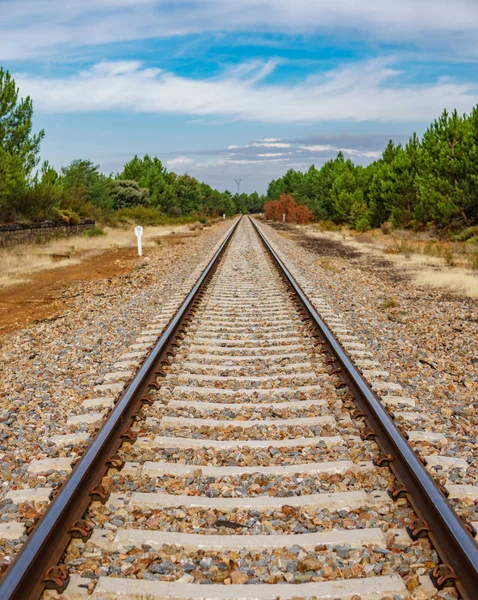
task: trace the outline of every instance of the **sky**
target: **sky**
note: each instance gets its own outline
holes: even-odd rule
[[[34,128],[46,130],[41,155],[58,169],[79,157],[91,160],[106,173],[117,172],[136,154],[158,156],[170,171],[188,173],[222,190],[236,191],[235,179],[242,179],[240,191],[265,193],[269,181],[282,175],[290,168],[305,170],[333,158],[339,150],[360,165],[378,159],[389,138],[405,144],[412,131],[420,134],[445,109],[468,113],[478,102],[478,0],[214,0],[0,0],[0,66],[12,72],[22,96],[31,95],[34,107]]]

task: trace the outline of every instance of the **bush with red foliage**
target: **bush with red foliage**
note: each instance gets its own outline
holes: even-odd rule
[[[294,198],[290,195],[284,194],[277,200],[268,201],[264,206],[264,214],[267,219],[278,221],[283,221],[283,214],[286,215],[285,220],[290,223],[305,224],[311,222],[313,219],[313,214],[306,206],[298,204]]]

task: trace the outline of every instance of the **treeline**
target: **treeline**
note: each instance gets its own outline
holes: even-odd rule
[[[389,142],[380,159],[365,167],[355,165],[340,152],[336,158],[327,162],[319,169],[312,165],[306,173],[290,170],[281,178],[270,182],[267,195],[270,200],[276,200],[282,195],[290,195],[311,211],[316,219],[328,220],[360,230],[365,230],[389,222],[398,227],[422,227],[433,225],[441,229],[473,225],[478,223],[478,107],[469,115],[460,116],[456,111],[451,114],[445,112],[430,125],[421,139],[414,133],[405,146]]]
[[[45,133],[32,134],[33,105],[30,98],[19,99],[19,91],[9,73],[0,68],[0,222],[16,221],[59,220],[75,223],[83,217],[92,217],[103,222],[133,219],[144,224],[158,222],[166,218],[199,218],[239,212],[256,212],[261,210],[264,201],[256,194],[233,195],[228,191],[220,192],[188,175],[178,175],[167,170],[158,158],[146,156],[142,158],[136,156],[117,174],[106,175],[100,172],[99,166],[88,160],[75,160],[58,171],[45,161],[38,169],[40,145]]]

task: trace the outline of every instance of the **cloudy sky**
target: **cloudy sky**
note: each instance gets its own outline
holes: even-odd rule
[[[75,158],[90,158],[106,172],[116,171],[135,154],[158,155],[172,171],[189,173],[221,189],[235,189],[234,179],[242,178],[242,190],[264,192],[269,180],[283,174],[288,168],[307,169],[312,163],[318,166],[341,150],[362,165],[376,158],[389,138],[404,142],[412,131],[422,133],[429,122],[445,108],[468,112],[478,101],[478,0],[265,0],[1,0],[0,64],[14,75],[22,95],[31,95],[35,107],[35,127],[47,130],[41,154],[58,168]]]

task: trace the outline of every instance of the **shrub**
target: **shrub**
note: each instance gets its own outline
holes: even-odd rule
[[[367,215],[364,215],[356,222],[355,229],[362,232],[368,231],[371,227],[369,219]]]
[[[306,206],[297,204],[296,200],[290,195],[284,194],[277,200],[272,200],[264,204],[264,213],[266,218],[276,221],[282,221],[285,213],[285,221],[289,223],[305,224],[311,222],[313,219],[313,215],[309,209]]]
[[[381,228],[382,233],[385,235],[386,235],[390,234],[393,228],[392,223],[389,221],[385,221],[387,222],[382,223]]]
[[[80,219],[79,215],[69,208],[60,209],[62,208],[55,208],[54,211],[55,220],[61,221],[68,224],[72,225],[76,225],[80,223]]]
[[[452,249],[448,247],[446,247],[443,252],[443,257],[448,265],[450,266],[454,266],[455,265],[454,258],[454,254]]]
[[[197,221],[188,225],[188,228],[192,231],[201,230],[203,229],[203,225],[198,221]]]
[[[113,207],[116,209],[131,208],[148,204],[149,200],[149,190],[146,188],[141,188],[137,182],[133,180],[117,180],[112,183],[111,194],[113,201]]]
[[[478,236],[478,227],[468,227],[453,236],[453,239],[458,242],[464,242],[468,241],[473,238],[473,237]]]
[[[341,226],[337,224],[330,220],[323,220],[318,223],[318,228],[323,231],[337,231],[341,229]]]
[[[60,203],[58,204],[58,208],[63,212],[72,212],[82,216],[90,216],[90,211],[93,205],[88,202],[88,192],[82,185],[64,190]]]
[[[2,216],[5,220],[15,220],[38,221],[56,219],[55,209],[61,201],[62,191],[54,186],[40,183],[29,188],[26,188],[9,201],[8,205],[4,208]],[[1,164],[0,166],[0,180],[1,178]]]
[[[105,231],[102,228],[95,226],[83,232],[83,236],[87,238],[96,237],[100,236],[105,235]]]

